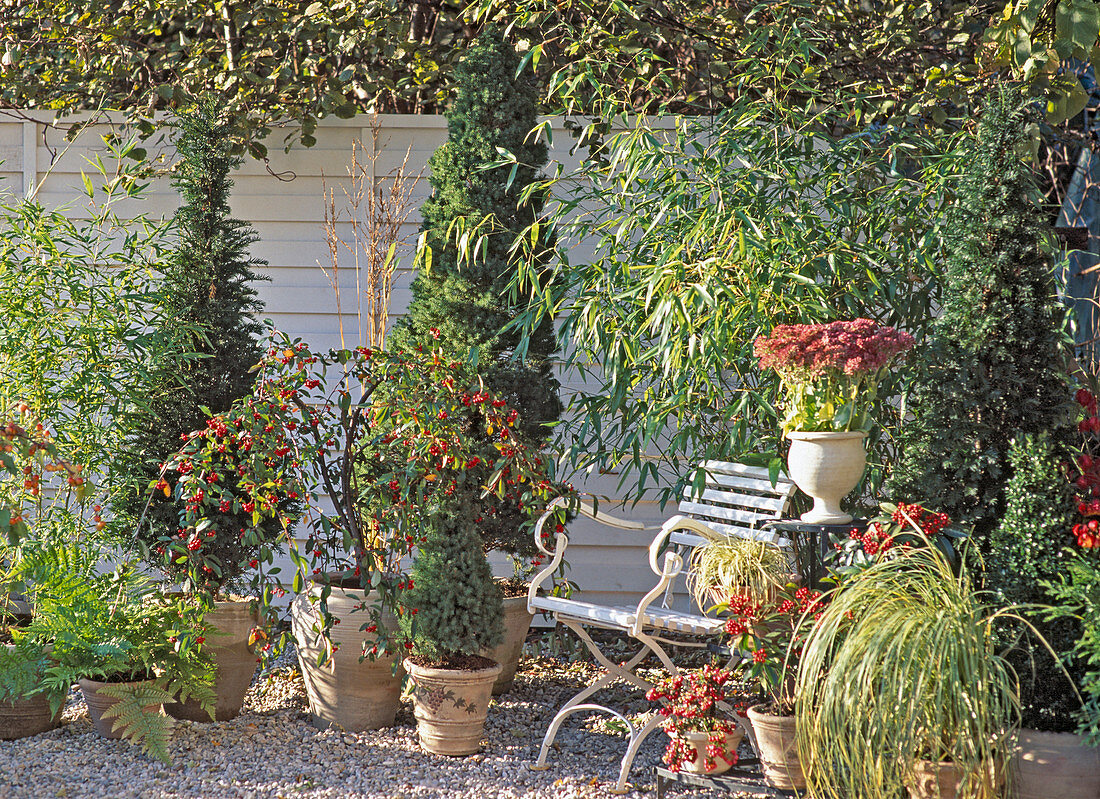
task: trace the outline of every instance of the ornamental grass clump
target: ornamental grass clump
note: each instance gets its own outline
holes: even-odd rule
[[[657,712],[666,719],[660,725],[670,738],[663,759],[672,772],[678,772],[688,764],[694,764],[700,755],[687,739],[689,733],[703,733],[708,737],[702,764],[704,772],[712,772],[719,768],[719,759],[730,765],[737,764],[736,740],[731,747],[727,737],[736,733],[737,725],[726,713],[732,706],[722,704],[734,701],[739,697],[731,672],[715,664],[707,664],[701,668],[667,678],[654,686],[645,695],[649,701],[662,703]]]
[[[965,571],[956,575],[949,560],[934,545],[910,548],[856,572],[835,591],[827,608],[806,638],[797,677],[796,704],[799,755],[811,795],[833,799],[874,799],[902,795],[919,761],[951,762],[958,772],[960,799],[993,799],[1002,795],[1020,712],[1015,675],[998,652],[993,626],[1009,613],[985,606]]]
[[[783,423],[783,431],[869,431],[872,425],[869,410],[877,395],[877,387],[886,370],[913,346],[914,338],[907,333],[861,318],[856,320],[814,324],[777,325],[769,335],[757,337],[753,345],[761,368],[774,370],[780,375],[787,407]]]

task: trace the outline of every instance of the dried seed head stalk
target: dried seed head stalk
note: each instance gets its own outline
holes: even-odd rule
[[[381,350],[384,343],[394,274],[399,261],[398,248],[405,243],[409,235],[401,231],[414,206],[412,194],[424,169],[412,174],[409,167],[411,144],[407,149],[400,165],[383,175],[378,175],[378,162],[382,152],[379,146],[381,124],[376,115],[371,122],[371,147],[366,147],[359,139],[352,142],[351,162],[347,170],[349,185],[343,187],[351,230],[349,239],[341,238],[337,228],[344,209],[337,210],[336,190],[329,188],[323,174],[325,240],[328,247],[331,270],[322,266],[334,290],[340,329],[341,346],[346,348],[340,279],[340,254],[344,249],[352,256],[351,264],[355,274],[357,337],[355,344]]]

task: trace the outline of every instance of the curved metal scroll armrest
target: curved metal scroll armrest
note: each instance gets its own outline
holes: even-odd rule
[[[708,539],[714,539],[720,537],[718,533],[703,523],[687,516],[677,515],[665,522],[649,547],[649,564],[651,569],[659,578],[657,585],[644,596],[637,607],[631,634],[637,636],[642,630],[647,609],[657,599],[664,596],[671,582],[684,570],[684,559],[679,553],[667,550],[667,543],[672,533],[678,530],[688,530]],[[658,559],[664,551],[664,561],[659,564]]]
[[[557,508],[567,506],[567,502],[563,497],[557,497],[551,502],[536,523],[533,534],[536,547],[541,553],[549,558],[549,563],[531,581],[528,593],[528,611],[533,614],[537,611],[532,604],[540,589],[547,580],[552,580],[552,575],[558,570],[568,543],[568,537],[563,533],[556,533],[553,549],[548,549],[545,542],[543,530],[548,520],[554,517]]]

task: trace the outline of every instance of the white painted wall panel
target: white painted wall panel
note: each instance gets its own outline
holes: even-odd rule
[[[282,331],[309,340],[316,349],[340,345],[335,300],[329,281],[317,263],[328,266],[329,255],[323,236],[322,174],[337,193],[337,206],[342,207],[341,185],[346,185],[352,140],[358,138],[370,147],[372,136],[369,117],[350,120],[328,120],[318,125],[316,146],[282,152],[283,131],[275,131],[269,139],[270,160],[267,165],[249,158],[234,177],[233,213],[252,224],[261,238],[251,252],[269,263],[259,271],[272,279],[256,286],[267,307],[264,316],[272,319]],[[48,207],[67,206],[74,217],[83,217],[80,172],[89,170],[88,159],[108,156],[101,137],[110,131],[107,125],[94,125],[69,144],[61,130],[48,127],[52,114],[31,114],[41,123],[32,129],[34,146],[29,148],[28,127],[21,121],[0,116],[0,192],[24,192],[25,164],[32,158],[34,184],[42,183],[36,197]],[[634,602],[655,583],[644,557],[651,535],[603,528],[587,522],[574,525],[569,553],[570,576],[589,598],[623,604]],[[420,200],[430,193],[426,165],[431,154],[446,138],[446,122],[440,117],[392,115],[379,118],[377,175],[384,176],[401,164],[410,146],[409,170],[424,173],[413,194]],[[618,493],[616,476],[599,476],[578,487],[609,498],[603,510],[658,525],[666,516],[652,502],[616,510],[613,500]],[[144,203],[132,205],[132,212],[167,218],[175,211],[177,200],[166,175],[152,181]],[[395,318],[408,307],[412,273],[406,260],[397,278],[391,309]],[[571,140],[565,129],[555,126],[552,157],[572,166],[578,160],[567,152]],[[354,307],[354,274],[349,270],[341,273],[345,312]],[[169,145],[155,142],[147,146],[151,156],[172,156]],[[344,313],[345,333],[355,336],[355,318]],[[414,211],[405,229],[415,237],[418,215]],[[574,377],[562,376],[567,387],[579,385]],[[573,259],[583,258],[583,251],[576,250]],[[351,259],[344,257],[341,266],[350,266]]]

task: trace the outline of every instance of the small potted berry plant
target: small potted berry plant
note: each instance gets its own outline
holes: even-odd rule
[[[724,773],[738,762],[737,748],[744,735],[744,730],[728,712],[734,708],[728,703],[737,699],[732,673],[716,664],[708,664],[697,670],[671,676],[657,684],[646,693],[647,700],[663,703],[658,711],[665,719],[661,725],[670,738],[663,759],[671,771],[715,776]]]

